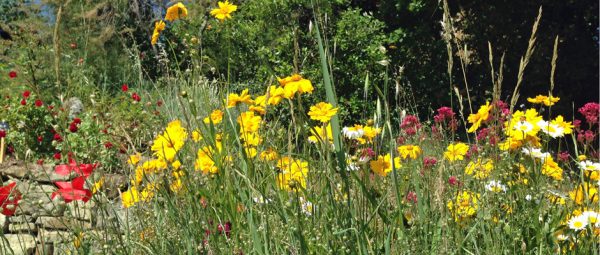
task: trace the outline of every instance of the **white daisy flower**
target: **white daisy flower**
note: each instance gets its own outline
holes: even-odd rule
[[[579,168],[583,170],[594,171],[600,171],[600,163],[596,163],[588,160],[584,161],[582,161],[578,162]]]
[[[504,185],[499,181],[491,180],[487,185],[486,183],[485,188],[489,191],[491,191],[497,193],[502,192],[506,192],[506,186]]]
[[[360,138],[364,135],[364,131],[362,125],[355,125],[351,127],[344,127],[342,130],[343,135],[349,139],[356,139]]]
[[[313,210],[313,204],[309,201],[304,198],[305,197],[300,197],[301,208],[303,213],[304,213],[308,216],[312,216]]]
[[[537,124],[538,127],[545,133],[554,138],[561,137],[565,136],[564,135],[564,128],[558,125],[542,120],[540,120]]]
[[[581,214],[581,215],[573,217],[568,221],[568,225],[570,229],[577,231],[585,229],[588,224],[588,217],[585,215]]]
[[[542,152],[540,148],[523,148],[521,152],[532,157],[544,160],[548,157],[551,156],[550,153],[546,152]]]
[[[514,130],[520,131],[526,133],[530,132],[534,129],[534,125],[532,123],[525,121],[518,121],[513,127]]]

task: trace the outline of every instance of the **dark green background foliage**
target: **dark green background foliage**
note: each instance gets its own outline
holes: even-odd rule
[[[366,118],[365,113],[373,110],[374,104],[359,103],[364,97],[364,82],[368,73],[370,83],[382,88],[387,83],[388,95],[394,104],[404,108],[413,104],[401,96],[394,96],[396,89],[417,99],[418,112],[426,116],[430,109],[450,104],[450,84],[447,73],[447,56],[446,45],[442,38],[442,2],[414,0],[392,1],[388,0],[290,1],[232,1],[240,6],[233,19],[221,24],[207,13],[216,5],[211,1],[183,1],[190,11],[188,19],[169,24],[158,45],[153,47],[149,44],[154,22],[164,16],[168,1],[139,0],[83,1],[69,1],[62,16],[60,31],[61,67],[59,80],[72,94],[83,95],[95,91],[117,92],[123,82],[145,84],[186,71],[211,78],[224,78],[235,84],[234,90],[248,87],[256,93],[275,83],[274,76],[286,76],[296,71],[313,80],[317,89],[321,87],[318,58],[314,33],[315,13],[324,35],[343,116]],[[598,101],[598,1],[535,1],[449,1],[454,25],[469,53],[469,63],[464,67],[474,107],[490,98],[491,85],[488,42],[492,43],[496,72],[501,54],[506,54],[504,70],[503,99],[512,93],[516,80],[520,57],[524,54],[538,8],[543,6],[543,14],[539,28],[535,52],[525,72],[520,101],[525,102],[524,98],[548,93],[553,42],[556,35],[560,38],[555,94],[564,100],[554,109],[571,117],[571,100],[578,107],[589,101]],[[52,87],[56,83],[52,35],[60,1],[46,0],[41,4],[6,0],[0,7],[1,27],[16,36],[13,43],[2,41],[2,72],[17,69],[36,76],[35,87]],[[465,84],[455,48],[452,82],[466,98]],[[380,65],[381,60],[389,60],[389,66]]]

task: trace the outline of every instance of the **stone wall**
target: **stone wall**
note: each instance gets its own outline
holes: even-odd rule
[[[120,203],[119,195],[127,181],[126,176],[113,174],[103,174],[104,182],[100,192],[96,193],[88,203],[77,201],[66,203],[60,198],[51,199],[51,194],[58,189],[53,182],[71,180],[74,176],[63,176],[55,174],[53,165],[41,165],[12,160],[0,165],[0,175],[4,186],[15,181],[22,198],[13,216],[5,216],[0,213],[0,226],[4,237],[0,242],[0,254],[38,254],[42,255],[66,254],[85,243],[94,243],[94,250],[106,248],[108,241],[107,235],[121,232],[119,221],[123,220],[126,214]],[[99,174],[95,173],[88,181],[86,185],[90,186],[89,180],[99,180]]]

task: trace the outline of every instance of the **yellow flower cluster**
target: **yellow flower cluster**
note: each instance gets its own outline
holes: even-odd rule
[[[489,101],[484,105],[483,105],[479,108],[478,112],[474,114],[470,114],[468,117],[467,121],[473,125],[468,129],[468,133],[472,133],[476,131],[480,126],[483,121],[487,121],[488,120],[490,116],[490,112],[492,108],[490,105]]]
[[[331,104],[323,102],[322,102],[310,107],[310,111],[308,113],[311,119],[319,121],[323,123],[328,123],[331,119],[337,112],[339,108],[334,108]]]
[[[395,169],[399,169],[402,165],[401,164],[401,159],[398,157],[394,157],[393,162],[392,161],[391,156],[389,153],[384,156],[380,156],[375,160],[370,161],[370,166],[373,172],[380,176],[386,177],[388,173],[392,171],[392,164]]]
[[[404,159],[410,158],[412,159],[416,159],[422,152],[420,147],[416,145],[401,145],[403,146],[399,146],[397,149],[403,160]]]
[[[476,179],[484,179],[488,177],[494,168],[493,161],[489,159],[477,159],[477,160],[473,162],[469,162],[465,169],[465,174],[473,176]]]
[[[279,188],[290,191],[295,191],[306,188],[306,179],[308,172],[308,162],[298,159],[291,158],[286,156],[279,159],[277,163],[277,167],[279,170],[277,177],[277,184]]]
[[[171,22],[175,22],[174,21],[188,16],[188,11],[186,7],[180,2],[168,7],[164,20]],[[161,33],[165,30],[166,24],[163,20],[155,21],[155,25],[151,40],[151,44],[154,45],[157,43]]]
[[[237,6],[232,4],[227,1],[223,2],[219,1],[218,4],[219,8],[216,8],[210,11],[210,14],[220,21],[224,21],[226,19],[231,19],[231,13],[235,12],[237,10]]]
[[[479,202],[480,194],[469,191],[463,191],[458,193],[455,199],[448,201],[447,206],[454,218],[456,222],[460,222],[469,218],[473,217],[477,212],[479,208]]]
[[[450,161],[463,160],[469,149],[469,146],[464,143],[460,142],[452,144],[449,145],[444,153],[444,157],[448,160]]]
[[[542,104],[546,106],[551,106],[553,105],[560,100],[560,98],[551,96],[538,95],[534,98],[527,98],[527,101],[531,103],[538,104]]]

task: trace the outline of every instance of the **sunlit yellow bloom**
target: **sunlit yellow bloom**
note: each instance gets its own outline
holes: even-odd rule
[[[484,105],[483,105],[479,108],[478,112],[474,114],[470,114],[468,117],[468,122],[472,124],[468,131],[470,133],[474,132],[478,129],[481,124],[482,121],[484,121],[488,120],[490,111],[493,108],[490,105],[489,101]]]
[[[373,142],[373,140],[377,135],[381,133],[381,129],[379,128],[375,128],[371,126],[365,126],[363,129],[363,137],[357,139],[361,144],[365,144],[367,142]]]
[[[182,148],[188,135],[185,129],[181,126],[181,122],[178,120],[170,122],[164,132],[155,139],[151,148],[154,153],[159,159],[163,159],[169,162],[173,161],[177,152]]]
[[[281,87],[274,86],[270,86],[269,90],[268,103],[270,105],[275,105],[279,104],[284,97],[285,92],[283,88]]]
[[[140,195],[136,188],[135,187],[131,187],[128,191],[122,193],[121,195],[122,205],[126,208],[133,206],[134,204],[139,202],[140,200]]]
[[[450,161],[463,160],[469,149],[469,146],[464,143],[460,142],[457,143],[449,145],[444,153],[444,157]]]
[[[549,201],[554,204],[564,205],[566,202],[565,198],[562,196],[558,194],[553,193],[549,193],[545,195]]]
[[[174,161],[171,165],[174,170],[179,170],[182,165],[182,164],[179,160],[175,160],[177,161]]]
[[[546,175],[554,179],[559,181],[563,180],[562,173],[563,175],[563,170],[558,165],[552,158],[551,156],[548,156],[544,161],[543,165],[541,170],[542,174]]]
[[[192,133],[192,139],[194,142],[198,142],[202,140],[203,139],[202,135],[198,130],[194,130]]]
[[[226,19],[231,19],[231,13],[232,13],[237,10],[237,6],[229,3],[228,1],[223,2],[219,1],[218,4],[219,8],[214,9],[210,11],[210,14],[220,21],[224,21]]]
[[[188,15],[188,11],[186,7],[180,2],[168,8],[166,13],[165,20],[170,21],[174,21],[178,19],[186,17]]]
[[[160,20],[156,22],[155,21],[155,25],[154,30],[152,35],[151,44],[154,45],[157,43],[159,37],[161,32],[164,31],[164,30],[166,26],[165,22],[161,20]]]
[[[465,169],[465,174],[473,176],[476,179],[483,179],[489,176],[494,167],[493,165],[493,161],[489,159],[486,160],[478,159],[474,162],[469,162]]]
[[[550,122],[564,129],[564,134],[570,134],[574,131],[572,130],[574,127],[571,122],[568,122],[564,121],[564,119],[562,115],[560,115],[555,118],[555,119]]]
[[[279,155],[278,154],[274,149],[270,148],[268,148],[268,149],[260,153],[260,159],[267,161],[270,161],[278,159]]]
[[[149,160],[144,162],[141,166],[140,168],[145,172],[143,173],[153,173],[167,168],[167,163],[162,159],[152,159],[154,160]]]
[[[255,116],[254,112],[250,111],[246,111],[246,112],[241,113],[239,117],[238,116],[237,121],[240,127],[240,133],[251,133],[256,132],[259,128],[261,124],[262,118],[259,116]]]
[[[454,200],[450,200],[447,204],[448,208],[454,217],[455,221],[458,222],[473,216],[477,213],[478,209],[478,201],[480,194],[469,191],[463,191],[457,195]]]
[[[578,187],[574,190],[569,192],[569,197],[578,205],[583,205],[589,203],[597,203],[599,194],[598,193],[598,189],[594,186],[596,185],[592,184],[585,183],[577,186]]]
[[[333,145],[333,135],[331,127],[331,124],[328,124],[325,129],[324,131],[323,128],[319,126],[315,126],[313,130],[312,128],[310,131],[312,135],[308,137],[309,142],[313,143],[317,143],[321,141],[326,141],[326,139],[329,143],[329,144]]]
[[[259,145],[262,141],[262,139],[259,135],[258,133],[254,132],[252,133],[242,133],[240,136],[241,139],[245,147],[255,147]]]
[[[378,156],[377,160],[374,160],[370,161],[370,166],[373,172],[381,176],[387,176],[387,174],[393,170],[392,167],[391,155],[389,153],[384,156]],[[401,166],[401,161],[399,157],[395,157],[394,160],[393,165],[394,163],[394,168],[399,169],[402,165]]]
[[[249,110],[261,115],[267,114],[266,113],[266,109],[265,109],[267,102],[265,94],[260,96],[257,96],[254,100],[254,104],[250,106],[249,105]]]
[[[314,89],[310,80],[302,78],[299,74],[294,74],[294,75],[286,77],[282,79],[278,78],[279,83],[283,87],[284,91],[284,97],[288,99],[292,99],[297,92],[301,94],[304,93],[312,93]]]
[[[401,145],[403,146],[399,146],[397,149],[403,159],[411,158],[412,159],[416,159],[421,153],[422,152],[420,147],[416,145]]]
[[[127,163],[133,166],[137,165],[138,163],[141,159],[141,154],[139,153],[137,153],[133,155],[130,155],[128,160]]]
[[[277,166],[280,171],[277,176],[277,184],[279,188],[290,191],[295,190],[302,189],[306,188],[306,180],[308,173],[308,162],[301,160],[288,157],[283,157],[278,160]]]
[[[319,121],[323,123],[326,123],[330,121],[333,116],[337,113],[338,109],[339,108],[334,108],[331,104],[324,102],[320,102],[315,105],[311,106],[309,111],[308,114],[311,118],[311,119]]]
[[[256,157],[256,156],[258,153],[257,149],[254,147],[244,147],[244,152],[245,150],[246,155],[248,158],[252,158]]]
[[[197,158],[195,162],[195,170],[204,172],[202,174],[214,174],[218,173],[218,169],[215,163],[215,158],[222,148],[221,142],[215,143],[216,149],[211,146],[205,146],[199,149],[197,153]]]
[[[254,103],[254,100],[252,100],[251,95],[249,95],[248,89],[244,89],[241,94],[232,93],[231,92],[227,98],[227,107],[230,108],[237,106],[240,103],[244,103],[250,105]]]
[[[203,119],[203,122],[206,124],[210,124],[211,120],[214,125],[218,124],[222,121],[224,113],[224,112],[219,109],[215,109],[215,110],[211,112],[211,114],[207,117]]]
[[[534,98],[528,98],[527,101],[531,103],[538,104],[543,104],[546,106],[551,106],[553,105],[560,100],[560,98],[551,96],[550,97],[542,95],[538,95]]]
[[[92,194],[96,194],[102,187],[104,184],[104,179],[105,181],[104,177],[101,177],[100,180],[96,181],[93,185],[91,189]]]

